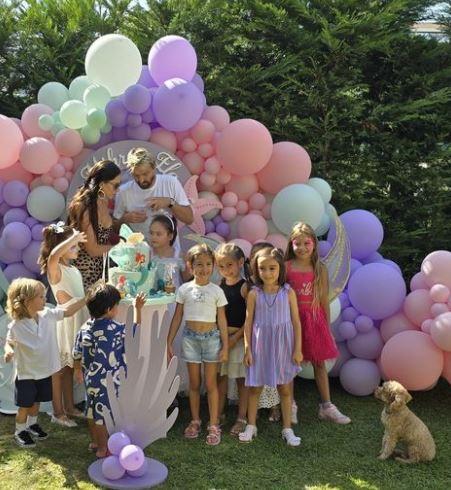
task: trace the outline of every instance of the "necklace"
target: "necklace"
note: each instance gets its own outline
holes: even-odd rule
[[[266,305],[270,308],[272,308],[274,305],[277,299],[278,295],[280,291],[280,285],[276,293],[273,300],[271,301],[273,302],[268,301],[265,291],[263,289],[263,295]]]

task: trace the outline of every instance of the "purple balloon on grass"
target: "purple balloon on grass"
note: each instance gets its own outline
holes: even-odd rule
[[[374,361],[363,359],[353,358],[344,363],[340,371],[340,381],[344,389],[350,393],[357,396],[364,396],[371,395],[379,384],[380,382],[380,372],[378,367]]]
[[[118,456],[123,448],[131,443],[130,439],[124,432],[120,431],[115,433],[110,436],[107,443],[109,451],[114,455]]]
[[[114,455],[105,458],[102,463],[102,472],[105,478],[112,480],[117,480],[121,478],[125,473],[125,469],[121,465],[119,461],[119,457]]]

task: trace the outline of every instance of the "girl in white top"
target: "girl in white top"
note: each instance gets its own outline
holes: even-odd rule
[[[201,365],[204,365],[205,380],[210,414],[210,419],[206,441],[207,445],[218,445],[221,440],[221,433],[219,425],[217,375],[219,363],[228,361],[228,343],[227,324],[224,307],[227,303],[224,293],[220,287],[210,282],[210,278],[214,268],[214,254],[204,243],[193,247],[187,252],[187,261],[190,265],[195,279],[184,284],[178,289],[176,298],[177,306],[172,320],[168,337],[168,358],[174,356],[174,348],[173,343],[182,320],[185,315],[186,326],[183,333],[182,348],[182,359],[187,362],[189,377],[189,396],[192,419],[184,433],[186,438],[193,439],[199,436],[201,425],[199,409],[200,405]]]
[[[61,222],[47,226],[43,232],[43,241],[39,261],[42,274],[46,274],[53,293],[58,305],[70,304],[80,298],[85,297],[81,272],[74,266],[70,265],[71,261],[77,258],[79,250],[79,244],[87,242],[85,234],[66,226]],[[81,412],[74,406],[73,387],[73,360],[72,353],[77,333],[81,327],[89,318],[89,314],[85,306],[74,315],[63,320],[64,325],[57,329],[57,336],[61,365],[61,370],[52,377],[53,393],[53,411],[52,422],[68,427],[73,427],[78,424],[67,416],[83,416]]]

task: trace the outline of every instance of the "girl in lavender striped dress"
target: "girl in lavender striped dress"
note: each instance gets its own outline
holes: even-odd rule
[[[264,385],[277,387],[280,396],[283,426],[282,436],[289,446],[299,446],[301,440],[294,433],[291,427],[291,394],[290,383],[299,371],[302,359],[301,338],[301,328],[295,292],[285,282],[285,268],[283,256],[278,249],[265,248],[257,253],[252,262],[251,266],[256,285],[248,294],[245,328],[245,353],[244,362],[247,368],[245,385],[249,387],[248,404],[248,426],[239,436],[240,442],[250,442],[257,435],[256,420],[258,402],[260,394]]]

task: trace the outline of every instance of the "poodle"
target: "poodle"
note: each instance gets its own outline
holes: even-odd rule
[[[435,457],[436,451],[434,440],[427,426],[405,405],[413,399],[406,389],[399,383],[395,381],[388,381],[374,391],[375,398],[382,400],[386,404],[381,415],[381,420],[386,429],[383,438],[381,452],[377,459],[384,460],[394,454],[397,461],[404,463],[416,463],[424,461],[430,461]],[[395,449],[398,442],[404,443],[406,447],[406,451],[400,451]]]

